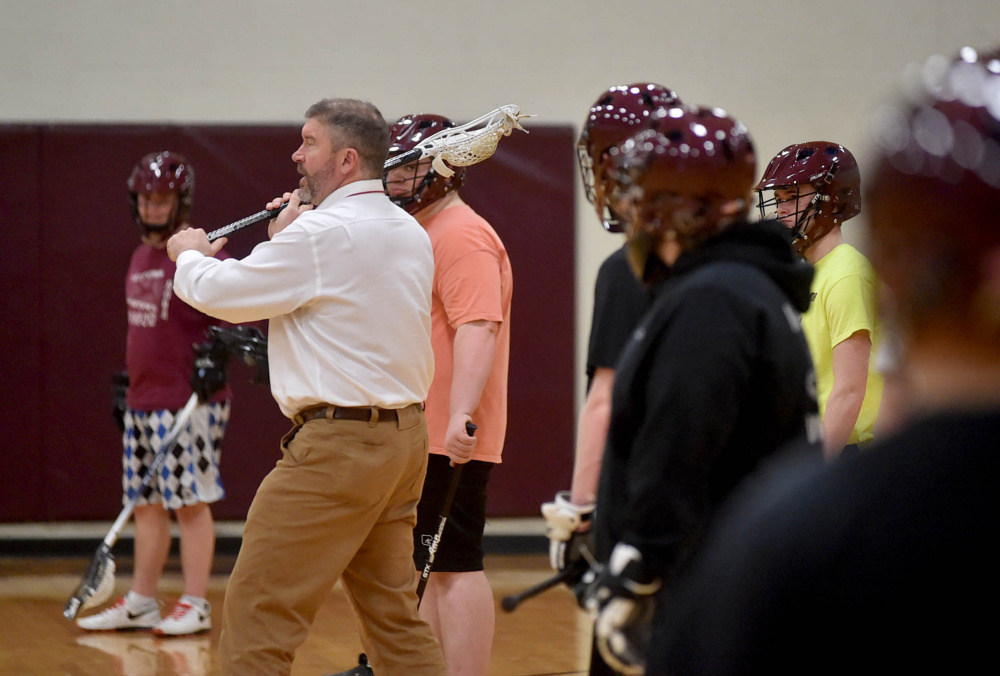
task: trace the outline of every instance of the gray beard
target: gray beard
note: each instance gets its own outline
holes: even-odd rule
[[[305,186],[300,186],[299,191],[299,195],[301,203],[311,203],[314,190],[313,189],[310,181],[307,179]]]
[[[299,194],[301,202],[315,204],[315,198],[319,192],[320,188],[319,184],[330,176],[333,170],[329,166],[325,166],[311,176],[303,174],[304,186],[300,182],[299,190]]]

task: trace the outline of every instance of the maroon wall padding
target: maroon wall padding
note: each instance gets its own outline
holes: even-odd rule
[[[125,329],[124,275],[138,236],[126,203],[125,180],[139,156],[167,148],[187,156],[197,172],[192,224],[210,230],[260,210],[272,198],[297,185],[298,177],[289,156],[299,144],[299,126],[47,125],[0,125],[0,211],[5,242],[0,247],[2,329],[0,347],[4,393],[0,414],[0,522],[111,519],[120,509],[120,439],[111,418],[111,373],[123,369]],[[493,473],[489,510],[492,516],[537,515],[539,504],[570,483],[573,431],[574,273],[573,134],[571,128],[533,125],[529,136],[516,131],[487,163],[470,168],[463,197],[495,226],[508,249],[514,273],[509,423],[503,463]],[[213,509],[217,519],[243,519],[259,482],[279,457],[278,440],[289,426],[265,388],[249,383],[250,371],[234,360],[229,369],[235,404],[224,444],[222,470],[228,496]],[[226,250],[238,258],[267,236],[263,224],[233,236]]]
[[[0,179],[0,281],[0,390],[3,394],[0,409],[0,505],[0,520],[20,521],[44,518],[45,511],[42,507],[43,479],[40,409],[41,400],[43,288],[40,283],[43,234],[40,225],[40,191],[39,164],[41,132],[37,127],[0,127]]]

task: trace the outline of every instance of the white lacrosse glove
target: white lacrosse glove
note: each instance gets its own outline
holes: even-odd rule
[[[542,503],[541,512],[546,521],[548,537],[550,541],[549,551],[551,568],[561,573],[567,568],[578,564],[582,559],[582,554],[588,534],[577,530],[581,525],[590,522],[595,505],[579,506],[570,502],[570,491],[561,491],[556,494],[554,501]]]
[[[595,619],[594,635],[598,650],[606,663],[617,671],[628,676],[643,674],[650,641],[652,616],[655,609],[655,594],[661,587],[660,579],[651,577],[643,568],[642,555],[635,547],[619,542],[613,550],[607,566],[589,570],[585,577],[579,600]]]

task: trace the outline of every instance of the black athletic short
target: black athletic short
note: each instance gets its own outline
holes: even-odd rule
[[[483,570],[483,535],[486,519],[487,486],[490,472],[495,463],[472,460],[462,466],[461,478],[430,570],[440,572],[466,572]],[[429,546],[438,529],[442,504],[455,469],[451,467],[448,455],[430,454],[428,466],[421,499],[418,506],[418,519],[414,534],[414,561],[418,571],[423,570],[427,560]]]

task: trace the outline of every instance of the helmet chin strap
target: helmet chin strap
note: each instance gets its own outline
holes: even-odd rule
[[[411,196],[414,201],[420,201],[421,197],[432,184],[436,175],[433,169],[430,169],[425,175],[421,181],[414,188]]]
[[[832,198],[814,185],[815,194],[807,207],[803,211],[802,219],[797,224],[793,242],[801,241],[806,244],[800,248],[801,255],[814,243],[809,240],[807,233],[809,223],[820,211],[822,207],[822,202],[829,202]],[[821,182],[823,186],[829,186],[833,181],[835,175],[840,166],[838,158],[834,157],[829,168],[823,177]]]
[[[165,246],[167,241],[178,229],[167,226],[149,226],[143,222],[140,230],[141,234],[141,240],[145,243],[156,248],[161,248]]]
[[[793,244],[804,243],[799,250],[800,254],[804,252],[812,243],[808,236],[808,226],[816,215],[818,215],[822,207],[822,203],[830,200],[830,197],[817,190],[816,191],[806,208],[802,210],[801,215],[797,218],[795,227],[793,233]]]
[[[656,250],[658,242],[651,235],[648,231],[643,230],[634,234],[627,242],[626,249],[626,258],[633,275],[648,290],[669,276],[669,268],[658,256]]]
[[[797,216],[794,231],[794,237],[796,240],[805,238],[807,229],[810,222],[819,209],[818,204],[820,195],[817,192],[813,197],[808,205]]]
[[[610,205],[604,204],[601,215],[601,222],[606,231],[614,233],[620,233],[625,231],[625,221]]]

